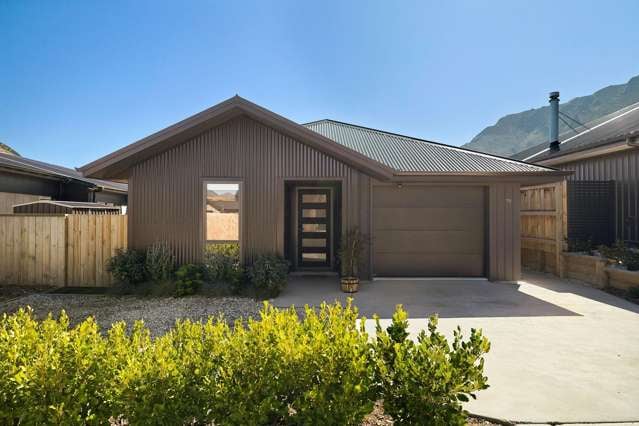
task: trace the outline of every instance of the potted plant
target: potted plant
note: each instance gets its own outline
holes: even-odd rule
[[[359,266],[363,253],[364,246],[368,243],[368,237],[360,232],[358,228],[355,227],[344,233],[338,253],[341,265],[341,277],[340,281],[342,291],[349,293],[357,292],[359,287]]]

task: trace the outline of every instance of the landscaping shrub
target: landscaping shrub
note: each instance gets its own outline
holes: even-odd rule
[[[236,293],[240,290],[244,282],[244,271],[241,264],[239,245],[236,243],[228,243],[226,244],[208,244],[205,250],[204,257],[204,265],[206,269],[208,279],[213,282],[227,284],[232,291]]]
[[[165,243],[157,242],[147,248],[146,253],[145,267],[148,278],[155,282],[171,280],[175,267],[175,257],[169,247]]]
[[[175,294],[178,297],[195,294],[201,287],[204,281],[203,280],[204,275],[202,266],[191,264],[184,264],[176,271]]]
[[[287,283],[287,278],[289,267],[288,261],[281,256],[268,254],[270,255],[261,255],[257,257],[253,263],[248,269],[248,276],[252,285],[259,296],[266,297],[276,297],[285,287]]]
[[[630,271],[634,271],[639,270],[639,250],[626,246],[623,241],[618,240],[612,247],[600,246],[599,249],[603,256],[615,260],[626,267]]]
[[[416,344],[404,338],[405,312],[397,311],[393,335],[378,328],[377,340],[370,340],[350,303],[346,306],[324,304],[318,309],[307,308],[302,316],[293,309],[279,310],[266,304],[258,319],[230,325],[216,318],[206,322],[178,321],[174,329],[154,340],[141,322],[136,323],[129,334],[124,323],[117,323],[103,336],[91,317],[72,329],[64,312],[59,319],[35,320],[30,309],[0,317],[0,424],[106,424],[109,418],[125,420],[128,424],[303,425],[309,424],[358,425],[380,397],[384,398],[385,411],[396,417],[396,424],[456,424],[463,416],[458,406],[464,395],[486,387],[481,357],[489,345],[480,333],[473,331],[470,341],[463,342],[457,333],[451,348],[443,337],[435,332],[435,323],[431,322],[430,335],[423,335]]]
[[[567,239],[567,246],[568,252],[584,252],[590,254],[594,248],[594,245],[591,239],[581,240],[583,239]]]
[[[472,329],[469,341],[463,341],[459,327],[455,330],[452,345],[437,330],[437,317],[431,317],[429,321],[428,332],[423,331],[419,334],[416,342],[408,338],[407,328],[408,324],[406,312],[399,306],[393,317],[392,324],[384,331],[377,320],[376,358],[376,374],[380,387],[380,395],[384,401],[384,411],[391,416],[397,425],[466,425],[466,418],[461,403],[467,401],[469,397],[475,398],[474,392],[488,388],[487,379],[483,374],[484,361],[482,356],[490,349],[490,344],[480,331]]]
[[[115,255],[108,260],[107,265],[107,270],[112,273],[118,283],[126,285],[135,285],[145,281],[147,277],[145,267],[145,253],[134,249],[117,249]]]

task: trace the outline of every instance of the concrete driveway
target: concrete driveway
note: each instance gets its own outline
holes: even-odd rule
[[[493,346],[486,360],[486,371],[491,387],[479,393],[478,400],[468,404],[466,409],[476,414],[517,422],[534,423],[560,422],[565,423],[639,422],[639,306],[574,281],[562,280],[543,274],[528,274],[517,284],[493,283],[483,280],[458,279],[400,280],[378,280],[362,285],[354,300],[362,315],[370,317],[376,312],[387,324],[396,304],[402,304],[411,316],[410,327],[413,334],[425,328],[429,314],[438,313],[440,317],[440,329],[449,336],[458,324],[466,331],[481,327]],[[317,305],[323,301],[346,300],[346,296],[339,291],[337,279],[333,277],[292,277],[286,291],[272,302],[277,306]],[[374,325],[369,321],[370,332],[374,331]]]

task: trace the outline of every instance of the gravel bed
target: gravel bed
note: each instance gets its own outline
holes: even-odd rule
[[[5,303],[14,299],[32,294],[37,293],[48,291],[53,289],[52,287],[38,286],[0,286],[0,304]]]
[[[112,323],[123,320],[130,326],[137,320],[143,320],[153,336],[161,335],[170,329],[177,319],[206,320],[211,316],[223,315],[226,320],[232,322],[237,319],[244,319],[257,316],[261,305],[252,299],[246,298],[224,297],[219,298],[199,296],[179,298],[166,297],[162,298],[150,297],[79,294],[51,294],[46,293],[28,295],[0,306],[0,312],[14,312],[20,307],[29,306],[33,309],[36,316],[40,318],[46,317],[50,311],[55,317],[64,309],[73,325],[83,320],[89,316],[94,316],[100,326],[104,330],[108,329]]]

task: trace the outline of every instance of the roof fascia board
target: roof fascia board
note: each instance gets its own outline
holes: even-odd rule
[[[537,162],[536,164],[547,166],[559,165],[567,163],[611,154],[628,150],[637,149],[637,147],[631,145],[625,140],[603,146],[567,153]]]
[[[489,183],[518,183],[522,185],[539,184],[557,182],[565,180],[570,175],[574,173],[570,171],[557,174],[544,173],[533,175],[495,175],[491,176],[447,175],[397,176],[389,181],[393,183],[407,183],[411,182],[420,183],[443,183],[466,184]]]

